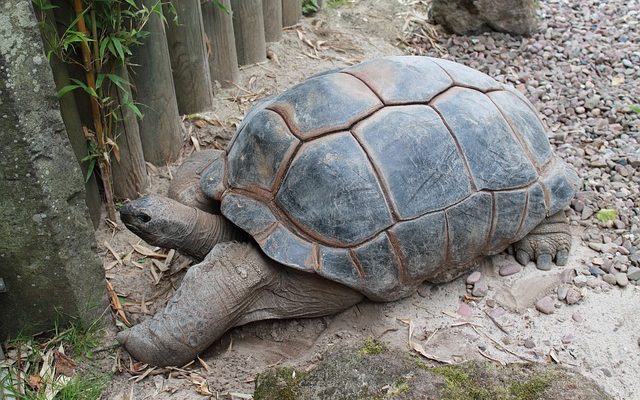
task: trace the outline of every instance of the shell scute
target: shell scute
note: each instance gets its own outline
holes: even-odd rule
[[[277,113],[266,108],[255,113],[249,122],[244,125],[243,129],[239,131],[228,153],[229,172],[227,176],[230,185],[234,187],[245,188],[257,187],[267,191],[271,190],[278,171],[288,159],[287,155],[292,153],[300,141],[291,134],[284,121]]]
[[[296,136],[304,140],[310,139],[327,132],[338,131],[342,129],[348,129],[354,122],[383,106],[378,98],[362,81],[351,75],[342,73],[331,73],[313,78],[291,88],[277,97],[267,107],[280,113]]]
[[[538,176],[534,167],[525,155],[524,150],[514,137],[510,127],[497,108],[484,94],[471,89],[455,87],[449,90],[434,101],[433,106],[442,116],[452,133],[456,137],[467,160],[476,185],[477,189],[502,190],[523,187],[535,181]]]
[[[355,139],[348,133],[341,133],[320,138],[303,146],[292,162],[276,197],[276,202],[302,229],[319,235],[326,240],[342,246],[357,243],[388,227],[392,222],[391,215],[376,175],[364,152]]]
[[[344,71],[357,77],[366,83],[382,100],[387,105],[391,105],[426,102],[430,101],[433,97],[453,84],[452,78],[431,60],[425,57],[399,56],[392,56],[366,62],[347,68]]]
[[[429,107],[421,105],[402,106],[386,107],[359,124],[354,129],[354,133],[366,149],[376,167],[380,172],[387,187],[392,201],[401,219],[413,218],[428,212],[443,209],[471,194],[471,185],[468,177],[464,172],[464,162],[457,150],[455,143],[438,114]]]

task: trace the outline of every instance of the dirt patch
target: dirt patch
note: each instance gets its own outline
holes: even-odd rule
[[[448,361],[488,360],[498,364],[524,361],[562,364],[593,379],[616,398],[632,398],[640,389],[636,374],[640,359],[637,328],[640,324],[637,302],[640,289],[632,284],[623,289],[601,287],[582,291],[580,303],[570,306],[557,302],[554,315],[544,315],[535,310],[532,303],[546,295],[554,295],[561,284],[560,269],[542,273],[530,265],[521,272],[508,277],[499,277],[498,270],[502,264],[514,261],[511,256],[499,255],[481,268],[490,289],[483,299],[468,296],[463,278],[444,285],[424,285],[412,296],[397,302],[382,304],[365,301],[338,315],[314,319],[258,322],[231,330],[201,356],[202,361],[180,369],[149,369],[132,361],[121,351],[116,355],[114,369],[124,372],[115,375],[111,386],[103,395],[104,399],[152,398],[157,399],[244,398],[253,393],[256,375],[268,367],[289,366],[304,369],[318,363],[327,352],[357,345],[372,336],[390,349],[404,350],[408,349],[408,327],[413,326],[412,339],[424,349],[423,361],[432,366]],[[185,117],[185,157],[200,148],[223,148],[246,112],[259,99],[280,92],[314,74],[328,69],[345,66],[375,57],[403,53],[394,44],[414,9],[415,2],[377,1],[359,1],[302,20],[301,26],[285,31],[282,41],[269,45],[270,60],[265,63],[243,68],[238,86],[217,91],[213,111]],[[117,222],[117,227],[103,226],[97,235],[108,278],[122,301],[125,314],[131,323],[137,323],[155,313],[173,293],[191,260],[177,254],[166,264],[167,250],[134,248],[133,244],[147,246]],[[176,165],[150,168],[153,182],[147,193],[165,194]],[[597,255],[576,239],[567,269],[578,268]],[[106,340],[112,343],[117,328],[111,325]],[[434,48],[431,55],[440,55],[443,48]],[[573,235],[578,238],[583,232],[576,227]]]

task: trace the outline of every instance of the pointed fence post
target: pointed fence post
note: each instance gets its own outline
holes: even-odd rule
[[[265,33],[265,38],[266,42],[276,42],[280,40],[282,36],[282,0],[262,0],[263,4],[263,14]]]
[[[180,0],[173,3],[178,21],[168,20],[166,30],[178,108],[180,114],[189,114],[212,109],[212,87],[209,72],[209,68],[205,46],[203,22],[199,0]]]
[[[231,0],[231,6],[233,13],[233,25],[237,52],[238,64],[243,65],[252,64],[266,60],[266,46],[262,4],[262,0]]]
[[[138,120],[134,112],[124,104],[132,100],[132,96],[130,87],[126,90],[117,89],[117,101],[121,107],[119,113],[119,122],[116,129],[116,141],[119,151],[119,161],[112,154],[112,162],[111,166],[113,181],[114,192],[115,196],[124,199],[135,199],[143,192],[148,183],[148,178],[139,129]],[[129,76],[125,66],[121,65],[116,68],[116,74],[120,76],[125,82],[129,83]]]
[[[287,27],[295,25],[298,23],[302,16],[302,0],[282,0],[282,21],[283,27]]]
[[[158,15],[153,13],[144,29],[151,33],[144,41],[142,45],[135,47],[132,59],[136,66],[132,71],[130,78],[134,83],[134,98],[144,116],[139,122],[140,134],[145,160],[154,164],[163,166],[177,158],[183,145],[181,124],[180,123],[168,48],[163,19]],[[139,0],[139,4],[143,4],[149,9],[156,5],[157,0]]]
[[[223,87],[228,87],[239,80],[239,71],[231,11],[231,5],[230,0],[219,0],[224,9],[217,6],[210,0],[205,0],[201,4],[205,34],[206,34],[205,40],[209,64],[211,81],[216,81]]]

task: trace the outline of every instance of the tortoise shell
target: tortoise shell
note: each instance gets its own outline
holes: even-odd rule
[[[254,237],[266,255],[284,265],[323,276],[353,288],[376,300],[391,300],[401,297],[425,280],[438,281],[454,278],[482,255],[498,253],[527,234],[547,216],[562,210],[572,199],[578,179],[574,172],[553,154],[542,124],[530,103],[522,95],[474,69],[449,61],[428,57],[402,56],[377,59],[311,78],[274,97],[265,100],[250,111],[229,145],[223,184],[217,194],[223,215]]]

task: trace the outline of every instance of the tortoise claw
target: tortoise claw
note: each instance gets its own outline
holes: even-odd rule
[[[537,268],[544,271],[548,271],[552,269],[552,256],[549,254],[544,253],[546,254],[541,254],[537,256],[536,263]]]
[[[525,251],[521,249],[518,249],[516,253],[516,258],[519,263],[524,266],[525,266],[529,263],[530,259],[530,255]]]
[[[564,266],[567,264],[569,255],[569,251],[565,249],[562,249],[557,251],[556,256],[556,265],[560,266]]]

